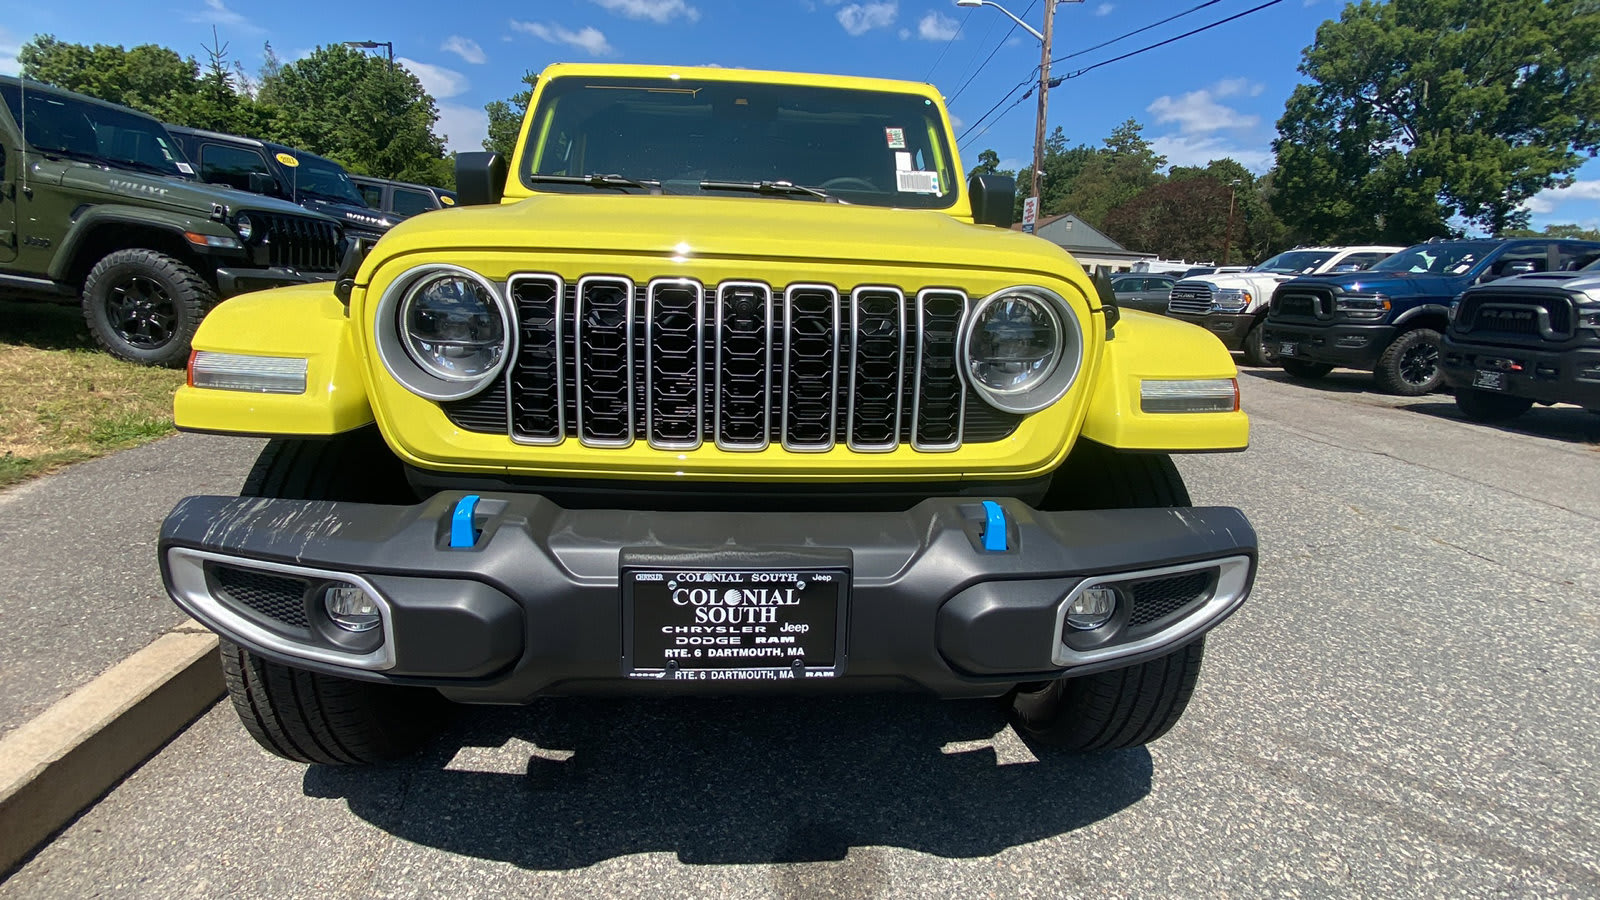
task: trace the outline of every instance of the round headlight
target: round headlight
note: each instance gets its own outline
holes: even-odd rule
[[[235,228],[241,239],[247,242],[250,240],[253,234],[253,222],[248,215],[241,214],[237,218],[235,224]]]
[[[410,288],[398,311],[400,330],[408,355],[429,374],[447,381],[460,382],[476,381],[498,369],[506,350],[506,330],[501,308],[489,286],[477,278],[463,273],[447,271],[426,275]]]
[[[1082,357],[1082,340],[1075,313],[1062,297],[1043,288],[1021,287],[1001,290],[978,303],[963,334],[962,361],[969,382],[990,405],[1010,413],[1031,413],[1044,408],[1063,396],[1076,376]]]

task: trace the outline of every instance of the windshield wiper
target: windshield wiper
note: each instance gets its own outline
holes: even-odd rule
[[[617,174],[605,174],[595,173],[581,176],[546,174],[533,174],[528,177],[530,182],[539,183],[581,184],[595,187],[634,188],[649,190],[653,194],[661,194],[661,185],[659,181],[631,179]]]
[[[788,181],[764,181],[753,182],[713,181],[702,181],[698,184],[701,189],[739,191],[764,194],[785,195],[809,195],[825,202],[841,203],[842,201],[820,189],[798,185]]]

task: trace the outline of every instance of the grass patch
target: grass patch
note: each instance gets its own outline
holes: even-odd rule
[[[0,489],[63,466],[172,434],[172,395],[185,378],[181,370],[145,367],[115,359],[94,347],[76,307],[0,301]]]

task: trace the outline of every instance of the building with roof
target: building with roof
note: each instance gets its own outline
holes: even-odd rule
[[[1133,271],[1136,263],[1152,261],[1158,258],[1157,254],[1131,251],[1073,214],[1067,213],[1042,218],[1036,223],[1035,236],[1052,242],[1066,249],[1091,275]],[[1021,224],[1013,224],[1012,230],[1022,230]]]

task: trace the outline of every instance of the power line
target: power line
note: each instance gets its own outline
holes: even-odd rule
[[[959,37],[971,15],[974,10],[968,9],[966,15],[962,20],[957,29],[941,50],[939,55],[925,76],[924,81],[929,83],[934,72],[943,59],[955,40]]]
[[[1167,39],[1091,65],[1062,76],[1062,80],[1078,77],[1090,71],[1149,51],[1228,23],[1283,2],[1283,0],[1268,0],[1268,1],[1250,9]]]
[[[1018,90],[1032,82],[1034,74],[1038,72],[1039,67],[1035,66],[1033,72],[1014,87],[981,116],[958,137],[958,147],[973,130],[977,129],[990,114],[1014,94]],[[1030,91],[1020,99],[1025,99],[1032,95]]]
[[[1208,7],[1215,5],[1224,0],[1208,0],[1176,14],[1095,45],[1052,60],[1052,64],[1086,54],[1150,30]]]
[[[991,51],[984,61],[949,99],[947,105],[953,103],[973,80],[977,77],[993,58],[1000,48],[1004,46],[1018,26],[1014,22],[1011,27]],[[1026,18],[1037,4],[1037,0],[1033,0],[1020,18]]]

